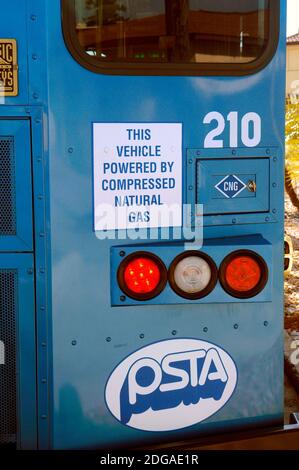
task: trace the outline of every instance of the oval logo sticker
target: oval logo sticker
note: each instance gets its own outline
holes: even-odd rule
[[[191,426],[204,420],[213,415],[226,404],[234,392],[237,382],[237,371],[236,366],[229,354],[218,346],[205,341],[194,339],[174,339],[157,342],[140,349],[123,360],[114,370],[110,376],[106,385],[105,396],[107,406],[116,419],[123,424],[139,430],[158,432],[176,430]]]

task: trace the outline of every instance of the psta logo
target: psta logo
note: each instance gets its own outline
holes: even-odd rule
[[[149,431],[167,431],[185,428],[200,422],[211,416],[223,407],[228,401],[234,392],[237,382],[237,370],[234,362],[227,352],[212,343],[194,339],[176,339],[158,342],[145,347],[135,352],[118,365],[108,379],[105,395],[107,405],[112,414],[123,424],[137,429]]]

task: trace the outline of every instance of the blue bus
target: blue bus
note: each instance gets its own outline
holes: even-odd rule
[[[0,307],[0,443],[13,445],[20,449],[78,449],[132,447],[214,437],[224,433],[283,429],[283,303],[285,42],[286,2],[277,0],[42,0],[0,0]]]

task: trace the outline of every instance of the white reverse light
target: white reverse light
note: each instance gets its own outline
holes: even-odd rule
[[[192,254],[183,254],[178,256],[173,262],[170,268],[169,277],[170,284],[174,291],[181,296],[191,299],[198,299],[208,294],[214,288],[217,281],[217,268],[211,258],[204,254],[200,254],[199,252],[192,252]]]
[[[195,293],[201,291],[207,287],[211,279],[211,269],[208,263],[203,259],[199,257],[191,256],[183,259],[178,263],[175,269],[174,274],[174,279],[177,286],[185,292],[190,293]]]

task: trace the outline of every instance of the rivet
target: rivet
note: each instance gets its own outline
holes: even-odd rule
[[[69,147],[68,149],[68,153],[70,153],[70,154],[74,152],[74,151],[73,147]]]
[[[144,339],[145,335],[144,334],[140,334],[139,337],[140,339]]]
[[[37,162],[40,163],[41,163],[42,159],[40,156],[38,157],[37,158]]]
[[[270,220],[269,216],[268,218],[267,216],[265,219],[266,222],[269,222]]]
[[[30,112],[30,108],[25,108],[25,112],[28,114],[30,114],[31,110]]]
[[[40,310],[43,311],[45,311],[45,306],[40,306]]]
[[[46,378],[42,378],[41,382],[44,383],[48,382],[47,381]]]
[[[120,251],[119,254],[119,256],[124,257],[125,255],[125,251]]]
[[[201,154],[200,150],[199,152],[198,150],[196,153],[197,156],[200,156]]]
[[[264,325],[266,328],[269,324],[268,321],[264,321]]]
[[[234,329],[238,329],[239,325],[238,324],[234,324]]]
[[[270,154],[270,149],[266,149],[266,154],[270,155],[268,154]]]
[[[41,119],[40,118],[36,118],[35,121],[36,124],[40,124],[41,123]],[[38,97],[38,96],[36,93],[37,97]]]
[[[107,337],[106,340],[107,342],[111,342],[112,338],[111,337]]]
[[[38,199],[41,200],[43,199],[43,195],[38,195]]]
[[[44,349],[47,345],[47,343],[46,342],[42,342],[42,347],[44,347]]]
[[[204,333],[208,332],[208,327],[204,327],[203,330],[203,332],[206,332]]]
[[[38,93],[34,92],[36,93],[32,93],[34,94],[32,95],[34,99],[38,99],[39,96]],[[36,122],[37,122],[37,121],[36,120]]]
[[[27,271],[28,274],[31,275],[32,275],[34,271],[33,268],[28,268]]]
[[[193,186],[189,186],[188,188],[190,191],[193,190]]]
[[[44,420],[47,419],[47,415],[43,415],[40,417]]]
[[[193,163],[193,160],[191,159],[189,159],[188,163],[191,164]]]
[[[72,340],[72,343],[71,341],[72,346],[76,346],[77,345],[77,341],[76,340]]]
[[[277,183],[274,182],[272,185],[273,188],[276,188],[277,187]]]
[[[120,301],[124,302],[126,300],[126,296],[122,295],[120,297]]]
[[[274,208],[272,211],[274,214],[278,211]]]
[[[32,21],[36,21],[37,18],[36,15],[32,14],[30,17]]]
[[[39,268],[39,273],[44,274],[45,273],[45,269],[43,268]]]
[[[273,160],[275,162],[277,162],[277,157],[274,157]]]
[[[237,220],[234,218],[233,220],[232,218],[232,223],[235,224],[236,224]]]
[[[44,232],[40,232],[39,236],[40,238],[44,238],[45,237],[45,233]]]
[[[177,330],[173,330],[172,333],[173,336],[177,335]]]
[[[38,57],[37,54],[32,54],[32,58],[33,60],[37,60]]]
[[[236,155],[236,150],[232,150],[232,155]]]

